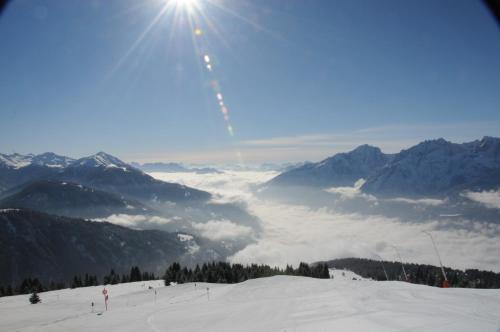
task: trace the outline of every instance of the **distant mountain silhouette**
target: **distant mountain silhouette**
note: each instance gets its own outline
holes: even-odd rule
[[[36,277],[44,281],[66,281],[76,274],[90,273],[102,276],[112,269],[119,273],[129,271],[131,266],[140,266],[145,270],[158,274],[163,273],[169,264],[175,261],[189,263],[218,259],[223,259],[211,245],[211,250],[204,249],[204,244],[192,236],[153,230],[142,231],[134,230],[104,222],[94,222],[51,215],[29,210],[6,209],[0,211],[0,281],[2,285],[17,283],[25,277]]]

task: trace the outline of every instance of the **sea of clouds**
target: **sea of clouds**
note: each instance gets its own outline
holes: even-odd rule
[[[429,220],[425,222],[410,222],[378,215],[365,215],[354,213],[342,213],[331,208],[313,208],[303,205],[285,204],[259,198],[254,189],[259,185],[276,176],[277,172],[226,171],[220,174],[172,173],[149,173],[154,177],[161,180],[183,184],[208,191],[214,194],[214,201],[239,203],[260,220],[262,231],[254,242],[230,257],[231,262],[248,263],[263,263],[273,265],[297,264],[301,261],[311,262],[346,257],[382,258],[386,260],[397,260],[396,245],[404,261],[437,265],[438,261],[429,237],[421,231],[430,231],[436,240],[444,265],[456,268],[475,268],[500,271],[500,224],[481,223],[460,219],[449,219]],[[201,233],[214,240],[220,240],[236,237],[254,236],[252,230],[230,220],[215,220],[207,223],[196,225]],[[346,199],[359,195],[358,187],[333,189],[329,190],[344,195]],[[474,198],[494,206],[494,193]],[[416,201],[406,200],[407,204],[440,204],[439,201]],[[157,224],[165,223],[169,220],[157,219]],[[127,220],[128,226],[132,226],[135,220]],[[120,218],[114,221],[120,224]],[[145,222],[139,218],[138,223]]]

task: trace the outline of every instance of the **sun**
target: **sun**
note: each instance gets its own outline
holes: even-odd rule
[[[172,3],[175,7],[183,9],[188,11],[192,11],[195,8],[199,6],[199,0],[171,0]]]

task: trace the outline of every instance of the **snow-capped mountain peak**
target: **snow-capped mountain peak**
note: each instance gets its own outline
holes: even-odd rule
[[[368,145],[362,145],[351,151],[337,154],[317,163],[311,163],[284,172],[271,180],[268,184],[272,185],[325,187],[340,186],[353,186],[355,182],[361,178],[367,178],[372,174],[386,165],[391,159],[393,155],[384,154],[379,148]]]
[[[118,168],[126,168],[130,167],[129,165],[117,158],[104,152],[99,152],[93,155],[79,159],[72,163],[71,166],[78,166],[95,167]]]

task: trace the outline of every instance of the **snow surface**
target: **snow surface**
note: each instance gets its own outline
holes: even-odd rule
[[[346,280],[372,280],[364,278],[353,272],[348,270],[338,269],[329,269],[330,277],[332,277],[337,280],[341,279]]]
[[[42,303],[31,305],[28,301],[29,295],[0,298],[0,331],[239,331],[455,331],[498,331],[500,327],[500,290],[444,289],[398,282],[379,282],[368,280],[353,280],[340,274],[334,279],[324,280],[300,277],[281,276],[251,280],[238,284],[219,284],[193,283],[164,287],[161,281],[141,282],[107,286],[109,293],[109,310],[104,312],[102,286],[40,293]],[[91,301],[95,302],[94,313],[91,312]]]

